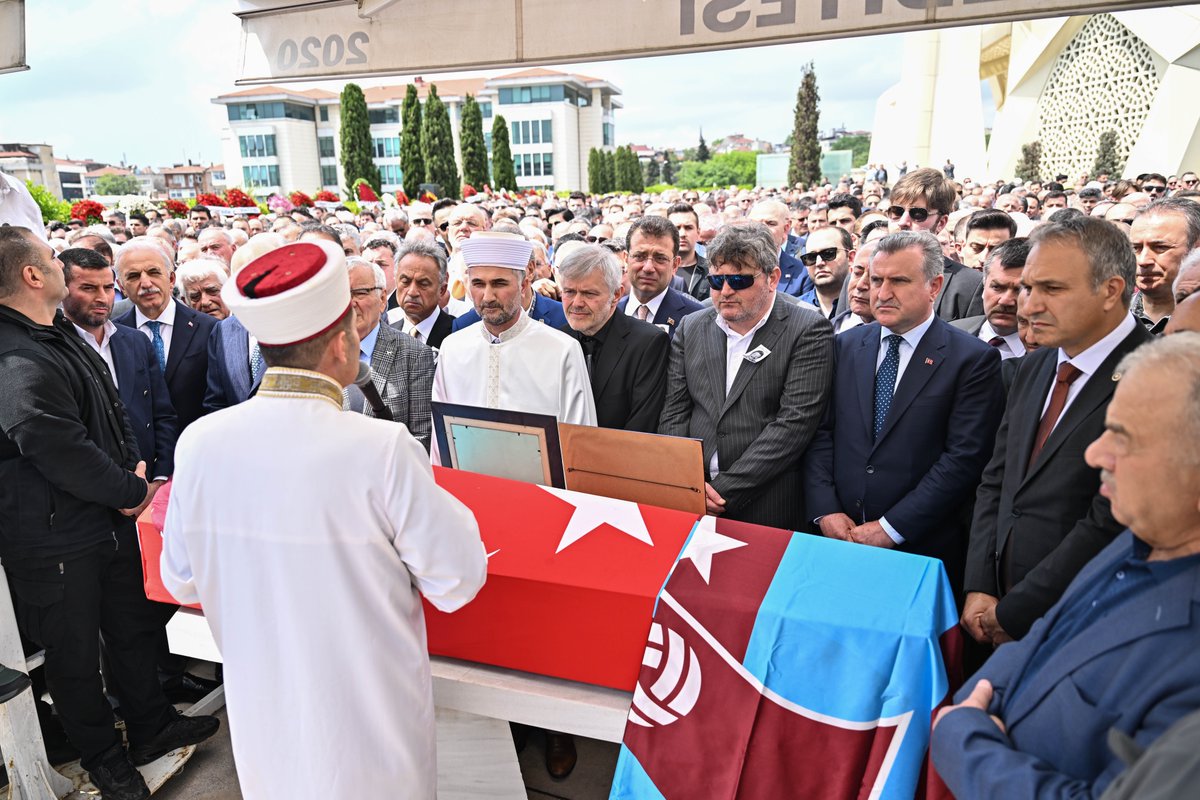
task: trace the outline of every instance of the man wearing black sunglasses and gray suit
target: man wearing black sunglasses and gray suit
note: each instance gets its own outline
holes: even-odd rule
[[[708,244],[710,294],[715,306],[683,317],[672,341],[666,400],[659,424],[659,434],[701,439],[706,477],[706,506],[711,515],[792,530],[800,529],[805,519],[800,461],[820,423],[830,392],[832,376],[832,326],[814,308],[778,299],[776,292],[780,279],[778,246],[767,226],[754,223],[726,228]]]

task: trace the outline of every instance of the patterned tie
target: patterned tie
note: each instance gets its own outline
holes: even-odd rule
[[[883,428],[891,406],[895,388],[900,360],[899,349],[902,337],[891,333],[884,340],[888,346],[886,355],[877,373],[875,383],[873,441],[877,439]]]
[[[1049,405],[1039,424],[1028,467],[1032,467],[1064,410],[1068,397],[1071,384],[1084,373],[1068,362],[1063,362],[1058,369],[1055,383],[1052,390]]]
[[[265,364],[263,360],[259,344],[255,342],[250,353],[250,363],[252,383],[257,383],[264,370]]]
[[[635,311],[637,318],[642,321],[648,321],[649,315],[649,311],[648,306],[640,305]]]
[[[414,327],[411,332],[411,336],[418,342],[422,341],[422,338],[420,330]]]
[[[166,363],[167,359],[164,340],[161,334],[161,328],[163,323],[156,321],[149,321],[145,324],[151,332],[151,340],[154,347],[155,353],[161,373],[165,373]]]

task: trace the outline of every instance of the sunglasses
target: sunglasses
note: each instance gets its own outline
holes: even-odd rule
[[[927,220],[930,215],[937,212],[921,208],[905,208],[901,206],[892,206],[887,209],[887,214],[892,221],[897,221],[903,217],[906,212],[908,213],[910,220],[916,223],[921,223]]]
[[[585,237],[584,237],[586,242],[595,244],[598,243],[602,243],[608,241],[607,237],[592,236],[590,235]]]
[[[439,230],[443,231],[447,231],[450,225],[450,222],[444,222],[437,226]]]
[[[735,291],[741,291],[751,286],[755,282],[756,274],[731,274],[729,275],[711,275],[707,276],[708,280],[713,291],[721,291],[727,283],[731,289]]]
[[[816,264],[818,256],[825,262],[830,262],[834,260],[842,248],[834,246],[817,251],[808,252],[799,256],[799,260],[806,266],[812,266]]]
[[[415,218],[411,221],[413,225],[421,226],[428,225],[432,223],[432,218]]]
[[[1151,193],[1160,193],[1165,191],[1166,187],[1157,185],[1144,185],[1142,188],[1144,192]]]

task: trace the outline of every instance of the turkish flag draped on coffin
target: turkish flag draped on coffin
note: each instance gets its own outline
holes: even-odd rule
[[[958,622],[955,603],[941,563],[935,560],[805,535],[706,517],[697,524],[658,599],[610,798],[641,798],[911,798],[921,788],[931,715],[949,692],[940,638]]]

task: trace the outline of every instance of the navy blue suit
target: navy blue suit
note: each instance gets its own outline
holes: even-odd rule
[[[204,413],[203,406],[207,382],[208,360],[208,340],[218,321],[208,314],[202,314],[173,299],[175,303],[175,317],[164,376],[172,404],[177,414],[180,433]],[[136,308],[113,320],[117,324],[136,330]]]
[[[815,288],[806,268],[799,259],[785,252],[781,252],[779,260],[781,275],[777,291],[798,297]]]
[[[206,381],[207,385],[203,403],[205,414],[243,402],[252,395],[257,385],[252,379],[249,351],[249,333],[236,317],[230,316],[217,324],[208,342],[208,368]]]
[[[135,435],[142,460],[147,464],[146,477],[151,480],[157,477],[170,477],[173,473],[173,456],[178,433],[178,424],[175,411],[171,403],[167,385],[159,369],[153,346],[142,333],[123,326],[116,326],[110,337],[111,352],[118,385],[118,393],[128,415]]]
[[[874,390],[882,327],[877,322],[863,325],[835,337],[835,374],[830,408],[805,457],[805,489],[810,519],[841,512],[859,524],[884,518],[906,539],[899,550],[942,559],[955,590],[961,587],[972,500],[991,453],[1005,403],[998,351],[985,343],[935,317],[914,351],[895,389],[890,410],[877,440],[873,440]]]
[[[557,329],[567,324],[565,314],[560,303],[535,292],[533,309],[529,317]],[[478,313],[473,308],[466,313],[454,319],[452,330],[456,331],[480,321]]]
[[[1185,566],[1168,561],[1147,563],[1139,555],[1132,532],[1119,535],[1081,571],[1058,602],[1017,642],[1001,645],[978,673],[961,688],[954,701],[960,703],[982,678],[992,683],[995,691],[988,710],[956,709],[940,721],[931,740],[931,754],[939,773],[957,798],[1096,798],[1126,766],[1106,744],[1110,730],[1121,731],[1145,749],[1180,718],[1200,705],[1200,566],[1193,555]],[[1149,566],[1160,575],[1123,602],[1105,602],[1106,593],[1143,578]],[[999,716],[1008,732],[1001,733],[988,714]],[[1092,601],[1102,603],[1099,614]]]
[[[677,327],[684,317],[697,311],[702,310],[705,306],[688,295],[669,286],[656,314],[651,322],[664,330],[673,337]],[[625,314],[628,303],[628,295],[619,301],[616,313]]]

